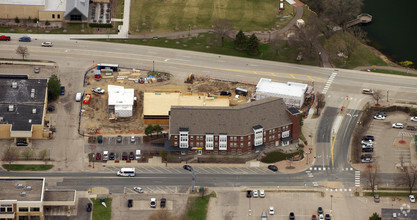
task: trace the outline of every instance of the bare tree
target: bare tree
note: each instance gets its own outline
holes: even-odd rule
[[[402,156],[400,158],[400,169],[401,173],[398,179],[397,180],[397,184],[402,186],[406,186],[409,190],[409,193],[412,194],[412,191],[414,187],[416,184],[417,179],[417,175],[416,166],[410,163],[405,163]]]
[[[317,92],[316,95],[317,104],[316,105],[316,114],[319,115],[319,112],[320,108],[323,108],[325,103],[325,95],[319,92]]]
[[[323,4],[322,4],[324,8],[323,15],[336,24],[345,29],[345,24],[349,21],[353,19],[360,13],[362,5],[363,5],[363,0],[352,0],[348,1],[344,0],[323,0]]]
[[[27,47],[21,46],[19,45],[17,49],[16,48],[16,52],[18,55],[22,55],[23,61],[25,58],[26,57],[30,55],[28,50]]]
[[[224,38],[227,33],[233,29],[233,24],[230,20],[224,19],[216,19],[214,20],[213,21],[213,26],[214,32],[218,34],[221,38],[221,42],[222,48],[224,45]]]
[[[375,187],[378,183],[378,168],[375,162],[374,165],[369,165],[367,166],[366,175],[367,180],[370,187],[371,187],[372,193],[374,193]]]
[[[166,210],[159,210],[159,211],[152,213],[154,214],[149,215],[148,220],[175,220],[179,219],[179,218],[173,215],[169,212]]]
[[[280,41],[278,37],[273,39],[272,40],[270,44],[271,48],[271,49],[275,51],[275,56],[278,57],[279,53],[279,49],[280,49],[283,43],[281,40]]]
[[[3,162],[7,162],[9,165],[10,166],[12,162],[13,162],[19,159],[19,153],[17,148],[15,147],[10,147],[6,149],[5,150],[2,159]]]
[[[34,154],[33,150],[29,147],[28,147],[26,148],[25,148],[21,154],[26,160],[28,160],[32,158]]]
[[[313,34],[318,32],[313,32],[303,27],[301,27],[301,28],[297,30],[294,36],[290,37],[288,42],[291,46],[303,51],[304,52],[304,56],[311,56],[313,51],[313,40],[317,37]]]
[[[385,97],[384,96],[383,94],[385,94],[380,90],[375,90],[372,95],[375,100],[377,101],[377,105],[379,105],[379,100]]]
[[[45,166],[46,165],[48,154],[48,150],[46,149],[44,149],[40,151],[38,155],[38,158],[44,161],[45,162]]]

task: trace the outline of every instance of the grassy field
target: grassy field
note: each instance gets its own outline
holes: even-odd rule
[[[371,69],[371,72],[385,73],[388,74],[400,75],[407,76],[417,77],[417,75],[412,73],[410,73],[399,71],[392,70],[378,69]]]
[[[200,197],[202,196],[190,198],[188,205],[188,209],[187,214],[188,219],[197,220],[205,220],[206,218],[207,213],[208,203],[211,197],[215,197],[217,196],[213,193],[210,194],[203,197]]]
[[[7,170],[16,171],[43,171],[51,169],[54,166],[52,165],[16,165],[12,164],[12,165],[7,164],[3,164],[2,167]]]
[[[132,0],[131,4],[130,23],[130,30],[131,34],[137,34],[154,30],[154,33],[164,33],[176,31],[186,31],[191,25],[191,29],[196,29],[211,28],[213,19],[220,18],[232,21],[236,30],[251,31],[277,28],[277,25],[283,26],[290,21],[295,13],[295,8],[285,3],[285,10],[282,15],[278,15],[278,1],[274,0],[265,0],[261,1],[247,0],[184,0],[180,1],[176,0]]]
[[[364,193],[364,196],[374,196],[372,195],[377,194],[381,197],[408,197],[409,195],[409,193],[393,192],[377,192],[373,193],[371,192],[368,192]],[[412,194],[416,197],[417,197],[417,194],[415,193]]]
[[[107,208],[103,206],[100,202],[100,198],[96,198],[98,199],[92,199],[93,205],[93,210],[92,219],[95,220],[111,220],[111,207],[112,199],[110,198],[105,198],[105,202],[107,206]]]
[[[266,156],[261,159],[262,162],[267,163],[274,163],[280,161],[289,159],[298,154],[300,154],[304,151],[300,151],[292,153],[287,154],[279,152],[280,151],[276,151],[274,152],[268,153]]]

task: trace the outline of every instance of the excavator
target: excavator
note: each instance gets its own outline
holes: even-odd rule
[[[194,79],[194,74],[192,73],[190,73],[184,82],[184,83],[188,83],[192,84]]]

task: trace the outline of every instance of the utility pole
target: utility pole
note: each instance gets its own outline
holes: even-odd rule
[[[189,38],[191,36],[190,33],[190,24],[188,25],[189,29]]]
[[[152,60],[153,64],[152,72],[154,72],[154,60],[153,61]]]

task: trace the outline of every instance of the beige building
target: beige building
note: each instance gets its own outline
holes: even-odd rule
[[[157,91],[153,92],[144,92],[143,109],[143,120],[145,125],[158,125],[165,126],[169,125],[169,112],[172,106],[209,106],[226,107],[230,106],[228,97],[222,96],[216,96],[208,97],[207,94],[201,93],[195,94],[191,93],[187,93],[183,94],[179,92],[165,91]]]
[[[0,219],[9,219],[18,220],[22,219],[29,220],[43,220],[45,210],[59,207],[62,208],[69,208],[75,206],[76,196],[76,190],[49,191],[45,191],[45,178],[22,178],[0,177]]]
[[[48,138],[51,133],[50,129],[45,124],[45,119],[47,100],[47,79],[28,79],[28,77],[23,75],[0,75],[0,139],[9,139],[13,138],[15,142],[21,141],[24,142],[29,142],[30,139],[41,139]]]
[[[36,18],[42,21],[64,21],[64,14],[66,10],[66,0],[0,0],[0,19],[13,19],[17,17],[21,19],[28,19],[29,17],[32,19]]]

